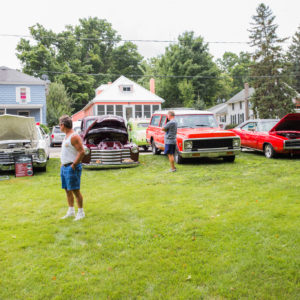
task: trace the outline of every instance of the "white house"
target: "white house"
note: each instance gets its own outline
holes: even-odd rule
[[[102,115],[111,114],[121,116],[128,121],[131,118],[150,118],[154,111],[161,109],[161,104],[165,101],[155,94],[154,78],[150,80],[150,91],[133,81],[123,76],[121,76],[112,83],[104,84],[100,85],[96,90],[95,98],[90,101],[83,109],[72,116],[73,121],[81,120],[84,116]]]

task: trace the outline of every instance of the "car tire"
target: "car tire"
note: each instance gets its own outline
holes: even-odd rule
[[[223,157],[224,162],[234,162],[235,160],[235,155],[231,156],[229,156]]]
[[[149,147],[147,146],[143,146],[143,149],[146,153],[148,151]]]
[[[47,168],[47,166],[42,166],[44,167],[37,167],[36,170],[40,172],[46,172]]]
[[[184,161],[184,157],[183,159],[181,155],[180,157],[180,154],[177,148],[176,149],[174,155],[174,159],[177,164],[182,164]]]
[[[161,150],[156,147],[154,140],[152,140],[152,151],[153,155],[157,155],[161,153]]]
[[[276,153],[272,145],[270,144],[266,144],[264,147],[264,153],[266,158],[272,158],[276,157]]]

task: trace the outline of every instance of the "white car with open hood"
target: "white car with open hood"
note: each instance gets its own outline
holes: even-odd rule
[[[14,170],[15,164],[15,157],[22,155],[32,155],[33,167],[37,168],[42,171],[46,171],[46,165],[49,158],[50,150],[50,144],[49,137],[40,126],[36,125],[35,118],[4,114],[6,115],[0,115],[0,170]]]

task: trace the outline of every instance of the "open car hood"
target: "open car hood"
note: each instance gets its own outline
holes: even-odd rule
[[[34,117],[27,117],[12,115],[4,114],[6,115],[0,115],[0,141],[11,140],[29,140],[33,141],[38,139],[35,121]]]
[[[300,113],[290,113],[283,117],[270,131],[270,132],[281,131],[300,131]]]
[[[105,132],[110,132],[108,131],[122,133],[126,135],[128,135],[126,126],[123,118],[116,116],[101,116],[92,123],[86,130],[84,134],[84,140],[88,136],[94,134]]]

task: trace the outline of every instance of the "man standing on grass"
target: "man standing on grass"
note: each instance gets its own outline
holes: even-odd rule
[[[69,116],[65,115],[59,119],[60,130],[66,134],[62,144],[61,155],[61,176],[62,188],[65,189],[69,208],[66,215],[61,219],[63,219],[75,216],[74,201],[74,197],[75,195],[78,207],[78,212],[76,216],[75,221],[77,221],[85,217],[85,214],[83,210],[83,199],[82,195],[80,191],[80,184],[81,174],[82,170],[81,161],[84,156],[84,150],[82,142],[80,136],[73,131],[72,126],[72,120]]]
[[[168,113],[167,117],[169,121],[165,125],[162,130],[165,131],[164,141],[165,147],[164,154],[167,154],[170,164],[171,167],[170,172],[175,172],[176,170],[174,163],[174,155],[176,147],[177,124],[178,123],[174,120],[175,115],[174,111],[168,111]]]

